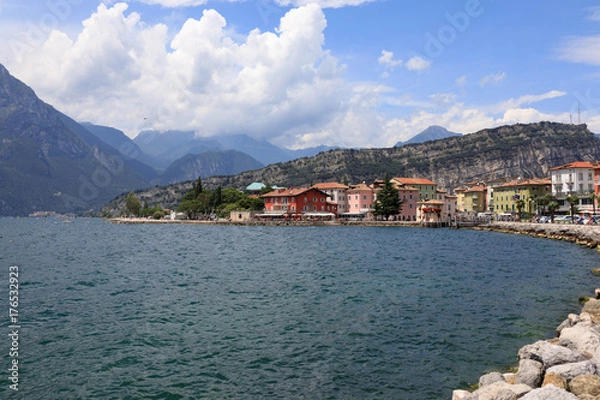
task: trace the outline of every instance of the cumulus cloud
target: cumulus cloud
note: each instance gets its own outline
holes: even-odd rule
[[[394,53],[383,49],[381,55],[378,59],[378,63],[383,66],[388,70],[394,70],[395,67],[400,67],[404,66],[407,70],[412,71],[422,71],[429,68],[431,66],[431,62],[424,59],[418,56],[411,57],[405,64],[401,59],[394,59]],[[387,72],[383,76],[387,76]]]
[[[424,59],[418,56],[415,56],[408,60],[406,64],[406,68],[411,71],[422,71],[429,68],[431,66],[431,62]]]
[[[382,54],[379,58],[378,60],[379,64],[385,66],[386,68],[393,69],[397,66],[402,66],[404,61],[400,60],[394,60],[394,53],[390,51],[382,50]]]
[[[506,73],[504,72],[499,72],[501,73],[492,74],[484,76],[479,82],[481,87],[484,87],[490,85],[497,85],[501,83],[506,77]]]
[[[256,29],[242,35],[228,28],[226,19],[214,10],[205,10],[173,31],[164,24],[147,24],[139,13],[130,12],[125,2],[109,6],[101,3],[76,34],[55,30],[33,41],[18,41],[16,47],[0,40],[0,59],[13,74],[35,89],[41,98],[76,119],[116,127],[133,137],[142,129],[171,130],[192,130],[201,136],[243,133],[284,147],[297,148],[323,144],[347,147],[383,147],[407,139],[431,125],[442,125],[453,131],[467,133],[511,121],[524,122],[538,118],[560,120],[564,115],[548,115],[523,106],[564,95],[559,90],[507,100],[498,105],[474,107],[458,101],[455,94],[447,92],[419,95],[374,82],[352,82],[344,79],[344,66],[324,47],[327,22],[321,6],[311,4],[288,10],[275,30],[263,32]],[[393,52],[383,50],[378,62],[386,68],[401,67],[418,71],[428,67],[426,60],[414,58],[405,63],[395,58]],[[488,83],[504,79],[505,73],[490,77]],[[1,25],[0,34],[18,27]],[[455,83],[460,86],[467,82],[462,76]]]
[[[169,35],[167,27],[161,24],[149,26],[142,22],[139,14],[127,12],[128,4],[118,3],[111,7],[101,4],[93,15],[83,23],[83,30],[72,40],[64,33],[54,30],[41,46],[21,59],[12,58],[7,61],[9,69],[18,73],[18,77],[34,87],[42,98],[78,119],[115,126],[134,136],[142,123],[158,130],[175,129],[193,130],[204,136],[245,132],[257,138],[276,138],[291,145],[299,130],[308,131],[320,126],[342,107],[346,87],[340,77],[343,66],[323,48],[326,19],[320,7],[314,4],[292,9],[281,20],[276,32],[251,31],[242,43],[227,35],[225,18],[213,10],[205,10],[199,19],[189,19],[175,35]]]

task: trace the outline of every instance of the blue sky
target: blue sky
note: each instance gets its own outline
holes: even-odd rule
[[[465,0],[428,1],[382,0],[218,0],[142,0],[129,2],[68,0],[46,0],[22,1],[0,0],[0,61],[15,76],[33,88],[41,98],[77,120],[112,126],[133,137],[141,130],[193,130],[200,136],[245,134],[291,148],[325,145],[352,147],[386,147],[408,139],[434,123],[464,134],[499,125],[549,120],[568,123],[580,120],[600,134],[600,6],[592,0],[565,1]]]

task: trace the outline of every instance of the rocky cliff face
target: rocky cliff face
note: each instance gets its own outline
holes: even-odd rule
[[[472,134],[424,143],[384,149],[350,150],[334,150],[309,158],[269,166],[261,170],[241,174],[233,177],[213,179],[214,183],[219,182],[238,187],[254,181],[262,181],[279,185],[304,185],[320,181],[332,180],[341,181],[346,179],[351,183],[374,180],[381,177],[387,172],[390,176],[423,177],[437,182],[440,187],[450,189],[469,181],[519,177],[528,178],[548,176],[551,167],[578,160],[600,160],[600,140],[583,125],[571,125],[547,122],[523,124],[488,129]]]

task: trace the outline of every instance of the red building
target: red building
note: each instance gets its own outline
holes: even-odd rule
[[[328,194],[315,188],[290,188],[286,189],[278,189],[260,196],[263,200],[265,204],[265,212],[262,216],[290,218],[313,218],[317,217],[330,218],[337,216],[337,204],[327,201]]]

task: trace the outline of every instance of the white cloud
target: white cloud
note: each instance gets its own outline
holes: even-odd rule
[[[214,10],[205,10],[200,19],[188,19],[169,43],[168,27],[160,24],[149,26],[143,23],[137,13],[126,14],[126,3],[118,3],[111,7],[100,5],[95,13],[83,23],[83,29],[74,40],[56,30],[37,48],[21,58],[7,57],[6,66],[20,79],[32,86],[42,98],[77,119],[115,126],[134,136],[143,122],[158,130],[175,129],[194,130],[202,136],[233,133],[245,133],[258,138],[276,139],[291,146],[299,131],[310,131],[325,124],[340,109],[349,89],[339,76],[344,67],[323,48],[326,20],[321,8],[313,4],[290,10],[281,20],[276,32],[251,31],[241,43],[227,35],[225,19]]]
[[[389,51],[383,50],[382,51],[382,55],[379,57],[378,61],[380,65],[384,65],[385,67],[393,70],[396,66],[402,66],[404,61],[400,60],[395,60],[393,59],[394,55],[394,53]]]
[[[563,91],[554,90],[538,95],[524,95],[516,99],[510,99],[491,107],[492,110],[499,111],[501,112],[505,110],[519,107],[547,100],[565,96],[568,94]]]
[[[600,6],[595,6],[597,7],[592,7],[589,9],[590,13],[588,17],[589,20],[598,21],[600,21]]]
[[[455,80],[455,84],[458,86],[464,86],[467,82],[467,77],[464,75]]]
[[[145,24],[141,15],[129,11],[126,3],[117,3],[112,6],[101,5],[83,24],[83,28],[75,35],[55,30],[39,40],[24,43],[17,49],[0,40],[0,59],[13,74],[35,89],[40,97],[65,113],[79,120],[114,126],[133,136],[143,129],[167,130],[172,129],[193,130],[203,136],[236,133],[244,133],[260,139],[267,139],[280,146],[295,148],[324,144],[348,147],[383,147],[407,139],[431,125],[442,125],[453,131],[467,133],[511,121],[525,122],[539,118],[568,122],[568,115],[548,115],[532,108],[521,108],[543,100],[564,96],[564,92],[554,91],[511,99],[492,105],[471,106],[457,101],[457,96],[451,92],[417,95],[373,82],[348,82],[343,79],[344,66],[324,47],[327,22],[321,7],[312,4],[292,9],[280,20],[279,27],[272,32],[262,32],[256,29],[247,34],[231,33],[225,18],[214,10],[205,10],[202,14],[188,20],[176,31],[170,31],[165,24]],[[394,59],[394,53],[384,50],[378,62],[386,68],[402,66],[409,69],[409,62]],[[500,82],[506,75],[501,73],[489,77],[487,83]],[[413,58],[413,69],[424,68],[426,61]],[[585,115],[585,121],[594,121],[600,133],[600,119]],[[17,27],[1,25],[1,34]],[[466,84],[466,76],[455,81],[458,86]]]
[[[418,56],[414,56],[405,63],[399,59],[394,59],[394,53],[386,50],[382,50],[381,55],[378,59],[378,63],[384,66],[388,70],[392,70],[396,67],[405,66],[407,70],[414,71],[422,71],[429,68],[431,66],[431,62],[424,59]],[[384,73],[384,77],[387,77],[388,75],[387,71]]]
[[[596,36],[580,37],[572,37],[564,40],[558,51],[558,56],[560,60],[576,63],[582,63],[596,66],[600,66],[600,35],[594,35]]]
[[[431,62],[424,59],[418,56],[413,56],[406,64],[406,68],[411,71],[422,71],[429,68],[431,66]]]
[[[506,73],[504,72],[499,72],[501,73],[492,74],[484,76],[479,82],[481,87],[484,87],[488,85],[497,85],[501,83],[506,77]]]

